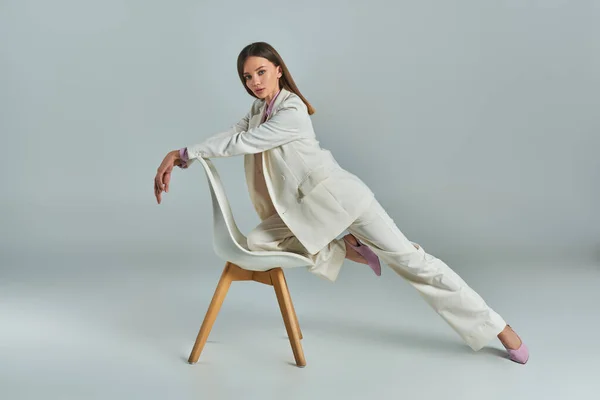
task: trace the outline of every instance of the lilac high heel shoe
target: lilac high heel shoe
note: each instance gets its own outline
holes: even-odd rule
[[[521,364],[525,364],[528,361],[529,357],[529,352],[527,347],[521,339],[521,344],[519,348],[517,349],[510,349],[505,346],[504,346],[507,351],[509,355],[509,358],[513,361]],[[512,327],[511,326],[507,324],[511,329],[512,331]]]
[[[365,258],[369,266],[374,272],[377,276],[381,276],[381,267],[379,259],[377,255],[367,246],[363,244],[357,239],[358,246],[354,245],[344,238],[344,241]]]

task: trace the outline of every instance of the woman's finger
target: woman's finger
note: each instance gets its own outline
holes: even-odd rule
[[[160,193],[160,179],[158,174],[155,178],[155,187],[158,193],[159,191]]]
[[[169,186],[171,178],[171,174],[172,173],[168,172],[166,173],[165,173],[163,181],[164,181],[165,185],[165,192],[167,192],[167,194],[169,190]]]
[[[158,181],[156,181],[155,186],[155,191],[158,204],[160,204],[162,199],[162,190],[159,186]]]
[[[162,190],[163,186],[164,187],[162,179],[164,172],[162,169],[159,169],[159,170],[156,177],[157,181],[157,184],[158,188]]]

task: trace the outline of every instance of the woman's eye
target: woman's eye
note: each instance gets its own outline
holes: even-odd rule
[[[246,75],[245,78],[245,80],[249,80],[251,77],[248,75]]]
[[[261,70],[258,72],[260,76],[261,75],[265,72],[265,71],[266,70]]]

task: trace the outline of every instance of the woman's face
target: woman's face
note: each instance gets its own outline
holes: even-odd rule
[[[243,75],[247,86],[258,98],[270,101],[279,90],[279,78],[282,76],[281,67],[277,67],[267,59],[260,57],[251,56],[245,61],[244,66]]]

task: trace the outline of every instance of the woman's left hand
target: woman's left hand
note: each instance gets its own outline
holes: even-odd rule
[[[155,194],[158,204],[162,203],[161,202],[162,192],[164,191],[168,193],[172,170],[173,170],[174,166],[181,166],[184,164],[180,158],[178,150],[174,150],[167,154],[158,168],[156,176],[154,182],[154,190]]]

